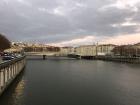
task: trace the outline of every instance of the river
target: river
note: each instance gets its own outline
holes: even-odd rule
[[[38,59],[31,59],[27,61],[27,64],[25,69],[15,81],[0,98],[0,105],[140,105],[140,65],[138,64],[121,63],[93,60],[78,60],[63,58],[51,58],[46,60]]]

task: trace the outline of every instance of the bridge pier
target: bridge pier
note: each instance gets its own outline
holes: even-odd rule
[[[46,58],[46,55],[43,55],[43,60],[47,59]]]

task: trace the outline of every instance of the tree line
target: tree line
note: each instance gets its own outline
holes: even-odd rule
[[[0,34],[0,52],[6,49],[10,48],[11,44],[11,42],[2,34]]]

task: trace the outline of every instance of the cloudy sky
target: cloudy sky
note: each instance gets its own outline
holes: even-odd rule
[[[135,43],[140,42],[140,0],[0,0],[0,33],[5,34],[10,40],[14,41],[35,42],[66,46],[69,45],[92,44],[97,42],[102,43],[107,43],[124,44]]]

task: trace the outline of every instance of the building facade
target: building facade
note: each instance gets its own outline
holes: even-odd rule
[[[117,46],[116,45],[108,44],[104,45],[89,45],[81,46],[77,47],[75,53],[76,55],[87,56],[100,56],[111,55],[112,53],[113,48]]]
[[[84,46],[80,46],[75,48],[75,53],[76,55],[85,56],[96,56],[96,46],[94,45],[86,45]]]
[[[97,55],[99,56],[112,55],[113,54],[112,51],[116,46],[117,45],[109,44],[104,44],[102,45],[98,45],[97,48]]]
[[[121,56],[134,57],[140,57],[140,43],[132,45],[124,45],[116,47],[113,49],[114,56]]]
[[[73,47],[60,47],[59,55],[62,56],[68,56],[70,54],[74,54],[75,52],[75,48]]]

